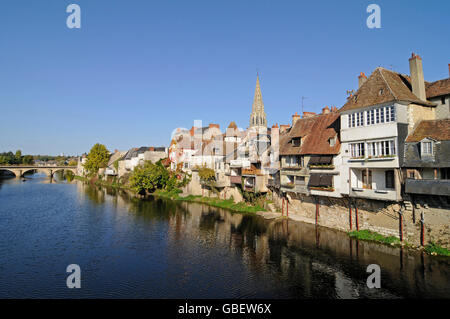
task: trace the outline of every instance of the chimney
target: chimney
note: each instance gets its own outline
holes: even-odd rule
[[[367,80],[367,76],[363,73],[365,72],[361,72],[359,76],[358,77],[358,90]]]
[[[326,107],[322,109],[322,114],[326,114],[330,113],[330,110],[328,106],[326,106]]]
[[[420,100],[426,100],[425,85],[423,71],[422,60],[419,55],[413,54],[409,60],[410,72],[412,91]]]
[[[300,115],[297,114],[297,112],[293,115],[292,116],[292,126],[295,126],[293,125],[297,122],[296,121],[300,119]]]
[[[448,64],[449,74],[449,79],[450,77],[450,63]]]
[[[274,125],[272,125],[272,129],[278,128],[278,124],[277,123]]]
[[[220,129],[220,125],[219,124],[215,124],[211,123],[209,124],[209,128],[211,128],[215,127],[219,129]]]
[[[307,118],[315,116],[317,114],[314,112],[305,112],[307,111],[303,112],[303,118]]]

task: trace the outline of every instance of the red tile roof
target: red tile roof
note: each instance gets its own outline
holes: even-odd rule
[[[280,135],[280,155],[300,155],[315,154],[334,155],[339,153],[340,147],[339,133],[340,125],[340,114],[336,112],[332,112],[330,113],[317,115],[297,120],[292,128],[287,132]],[[301,137],[301,146],[293,146],[291,140],[296,137]],[[330,146],[329,139],[335,137],[336,137],[336,142],[334,146]]]

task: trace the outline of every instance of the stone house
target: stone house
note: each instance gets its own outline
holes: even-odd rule
[[[435,118],[436,104],[426,100],[425,82],[423,75],[422,60],[419,56],[413,54],[409,60],[410,68],[410,76],[397,73],[378,66],[368,79],[362,72],[359,78],[359,87],[356,93],[350,96],[344,106],[340,109],[341,117],[341,135],[343,163],[341,169],[341,192],[351,197],[390,201],[398,201],[402,200],[401,192],[403,179],[400,168],[403,163],[404,140],[421,120],[431,120]]]

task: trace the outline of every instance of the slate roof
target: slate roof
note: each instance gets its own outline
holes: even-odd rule
[[[420,122],[411,134],[407,137],[406,142],[418,142],[422,140],[427,137],[431,138],[437,141],[450,141],[450,119],[442,119],[440,120],[424,120]]]
[[[394,72],[381,67],[378,67],[362,85],[354,95],[350,97],[340,110],[340,112],[362,108],[389,102],[404,101],[417,104],[429,106],[435,106],[435,104],[427,101],[420,100],[416,95],[412,93],[411,81],[409,76]]]
[[[280,135],[280,155],[305,155],[309,154],[338,155],[340,148],[339,132],[340,128],[340,114],[335,112],[325,114],[321,114],[306,118],[298,119],[289,131]],[[292,139],[295,137],[301,137],[301,146],[296,146],[292,145]],[[336,142],[334,146],[330,146],[329,139],[335,137],[336,137]]]

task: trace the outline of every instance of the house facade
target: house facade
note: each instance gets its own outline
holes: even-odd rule
[[[286,194],[294,194],[310,196],[318,196],[341,197],[340,188],[340,175],[339,166],[341,159],[339,154],[340,148],[339,128],[340,124],[339,118],[340,116],[335,107],[330,110],[327,106],[321,114],[315,114],[310,112],[304,113],[302,118],[296,114],[292,116],[293,120],[292,127],[288,130],[280,135],[280,169],[279,173],[280,191]]]
[[[401,201],[403,179],[400,168],[403,163],[404,141],[409,134],[421,120],[434,119],[436,104],[426,100],[425,83],[423,78],[422,61],[420,57],[414,54],[410,59],[410,76],[397,73],[380,67],[375,70],[368,79],[363,73],[359,76],[359,88],[357,92],[349,97],[347,102],[341,109],[341,135],[343,164],[341,170],[341,193],[351,197],[390,201]]]
[[[450,206],[450,118],[445,119],[422,121],[408,137],[405,143],[405,148],[403,168],[403,173],[405,177],[405,193],[412,197],[426,197],[429,201],[433,201],[439,206]]]

